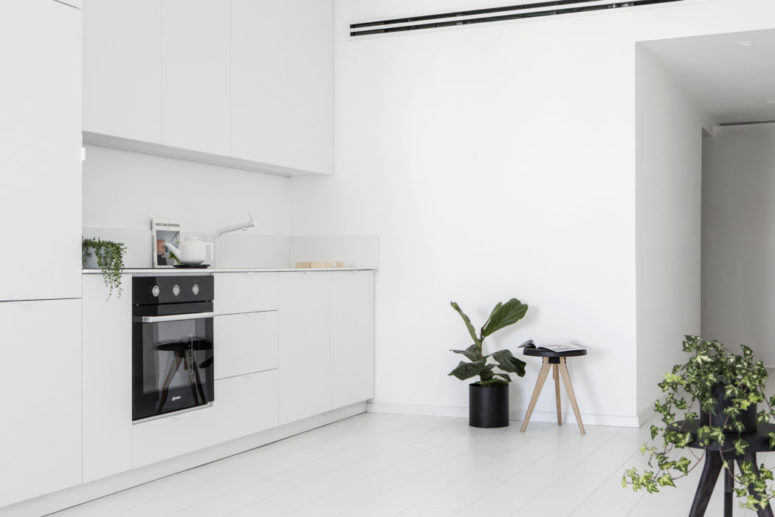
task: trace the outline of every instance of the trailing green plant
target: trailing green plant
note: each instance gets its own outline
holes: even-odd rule
[[[120,298],[123,291],[121,279],[121,275],[124,268],[124,257],[127,247],[123,244],[97,238],[95,239],[82,239],[82,259],[84,266],[89,255],[93,253],[96,258],[97,263],[102,272],[103,280],[108,290],[108,299],[115,290]]]
[[[521,377],[525,375],[525,362],[513,356],[508,349],[499,350],[490,354],[484,354],[484,339],[497,331],[513,324],[522,319],[528,310],[528,306],[513,298],[505,303],[500,302],[495,306],[486,322],[477,333],[468,316],[464,313],[456,302],[450,302],[453,309],[461,316],[474,343],[464,350],[450,350],[455,353],[463,355],[470,362],[462,361],[448,374],[462,380],[477,376],[481,379],[474,384],[481,386],[493,386],[506,385],[511,382],[510,373],[514,373]]]
[[[741,344],[742,354],[731,353],[718,341],[708,341],[695,336],[686,336],[683,343],[683,351],[691,355],[685,364],[675,365],[658,385],[665,396],[655,402],[654,410],[660,417],[661,425],[651,425],[650,430],[651,440],[641,447],[641,453],[648,456],[648,467],[642,470],[633,467],[625,472],[622,478],[622,487],[631,486],[635,491],[644,490],[649,493],[658,493],[662,487],[675,486],[675,481],[688,475],[704,458],[706,454],[718,454],[743,458],[748,445],[741,435],[745,427],[740,418],[755,404],[765,403],[766,409],[756,412],[756,423],[761,424],[770,422],[774,416],[775,396],[767,398],[764,389],[767,372],[762,362],[755,359],[753,352],[749,347]],[[773,472],[762,465],[758,466],[758,474],[753,462],[746,458],[734,478],[736,495],[742,499],[740,506],[754,510],[764,508],[775,495],[773,488]],[[696,440],[704,449],[699,458],[692,453],[692,459],[677,452]],[[713,390],[723,389],[724,404],[720,408],[718,393]],[[775,433],[768,433],[770,446],[775,448]],[[729,473],[735,471],[725,460],[724,467]],[[722,425],[714,425],[713,416],[724,415],[716,421]],[[690,424],[696,432],[687,431]],[[712,445],[718,450],[709,450]]]

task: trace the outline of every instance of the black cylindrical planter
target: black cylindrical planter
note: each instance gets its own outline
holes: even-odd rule
[[[704,412],[700,413],[700,425],[708,425],[708,418],[710,418],[710,425],[718,427],[723,427],[725,421],[728,418],[723,411],[728,405],[725,395],[723,384],[717,384],[712,387],[712,394],[717,401],[716,408],[716,415],[710,415]],[[744,424],[744,433],[757,432],[757,423],[756,419],[757,409],[757,404],[752,404],[748,409],[739,416],[739,420]],[[725,432],[736,432],[731,427],[732,420],[730,417],[726,427]]]
[[[504,385],[485,387],[479,386],[472,383],[469,387],[469,425],[473,427],[488,428],[504,427],[509,425],[509,385]]]

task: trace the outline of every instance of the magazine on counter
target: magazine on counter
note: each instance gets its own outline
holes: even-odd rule
[[[581,350],[585,348],[577,345],[569,344],[562,344],[546,345],[536,346],[532,339],[520,345],[519,348],[538,348],[548,350],[556,353],[572,351]]]
[[[153,246],[153,268],[170,268],[179,263],[179,259],[171,249],[166,245],[170,245],[176,250],[179,248],[181,240],[180,235],[180,224],[174,221],[158,219],[153,219],[151,223]]]

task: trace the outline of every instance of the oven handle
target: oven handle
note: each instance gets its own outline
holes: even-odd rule
[[[149,316],[135,317],[133,321],[144,323],[157,323],[181,321],[212,318],[215,316],[215,312],[202,312],[200,313],[194,313],[174,315],[156,316]]]

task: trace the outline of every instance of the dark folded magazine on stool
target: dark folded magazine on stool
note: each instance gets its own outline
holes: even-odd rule
[[[548,350],[556,353],[572,351],[581,350],[585,348],[577,345],[568,344],[546,345],[536,346],[533,340],[528,340],[519,346],[519,348],[536,348]]]

